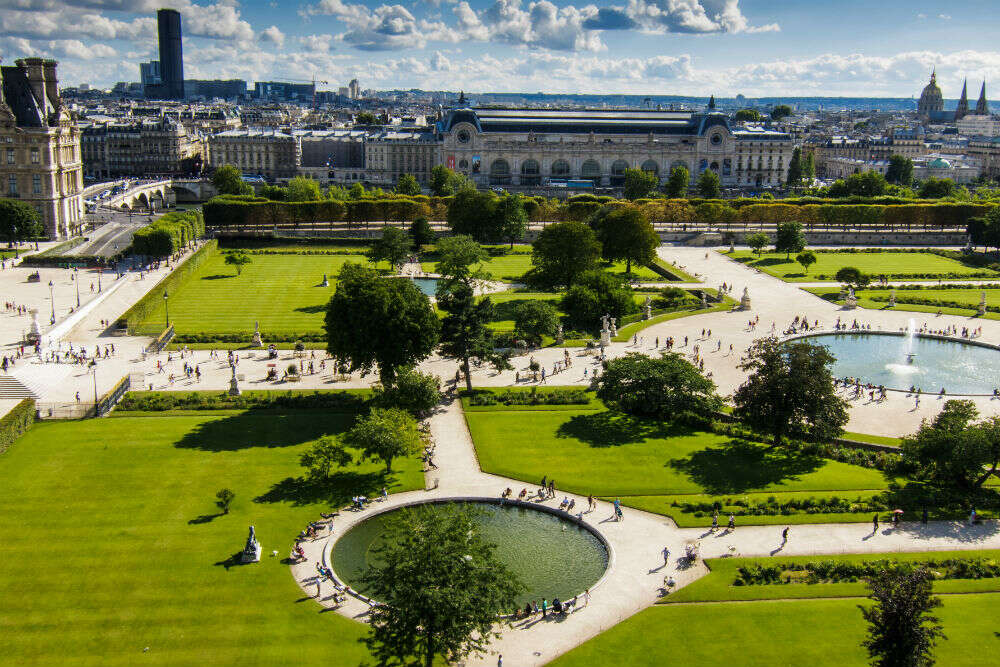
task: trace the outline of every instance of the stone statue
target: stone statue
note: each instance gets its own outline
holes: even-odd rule
[[[252,345],[255,347],[262,347],[263,345],[261,335],[259,331],[259,322],[255,320],[255,328],[252,340]]]
[[[32,342],[40,341],[41,337],[41,331],[40,324],[38,320],[38,314],[39,312],[37,308],[30,308],[29,312],[32,318],[28,336],[28,340]]]
[[[845,308],[850,309],[856,309],[858,304],[856,296],[853,287],[848,287],[848,294],[845,300]]]
[[[606,313],[605,315],[603,315],[601,319],[602,323],[602,331],[609,330],[609,317]]]
[[[617,336],[618,334],[616,324],[616,318],[612,317],[610,320],[610,332],[612,337]]]
[[[986,297],[986,292],[981,290],[981,296],[980,301],[978,307],[978,316],[984,316],[987,310]]]
[[[644,319],[646,320],[651,319],[652,315],[651,314],[651,299],[647,294],[644,304],[643,309]]]
[[[891,291],[889,299],[888,306],[891,308],[896,306],[896,291],[894,287]]]
[[[601,341],[602,347],[610,345],[611,339],[611,333],[610,328],[609,317],[606,313],[602,318]]]
[[[741,299],[741,310],[751,310],[751,300],[748,291],[748,287],[744,287],[744,290]]]
[[[556,343],[561,345],[564,341],[564,331],[561,322],[558,326],[556,336]]]
[[[231,396],[239,396],[241,393],[238,383],[236,375],[236,367],[235,363],[230,363],[232,374],[230,382],[230,387],[227,393]]]
[[[328,279],[327,274],[324,273],[323,279],[320,286],[323,287],[329,287],[329,283]]]
[[[707,299],[707,295],[705,291],[701,291],[701,308],[703,309],[707,309],[708,307]]]
[[[244,563],[259,562],[261,553],[261,546],[255,536],[255,531],[253,526],[251,525],[249,529],[249,534],[243,551],[241,555],[241,562]]]

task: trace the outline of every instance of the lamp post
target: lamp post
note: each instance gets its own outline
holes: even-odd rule
[[[76,300],[77,308],[81,307],[80,306],[79,281],[79,272],[78,274],[79,269],[75,267],[74,270],[74,280],[76,284]]]
[[[169,328],[170,324],[169,318],[168,299],[169,296],[167,291],[165,289],[163,296],[165,308],[166,327]]]
[[[50,288],[51,313],[50,324],[54,325],[56,321],[55,309],[54,304],[54,284],[51,279],[48,284]]]
[[[99,402],[97,389],[96,376],[96,362],[93,362],[91,367],[93,378],[94,400],[95,416],[99,416],[98,411]]]
[[[101,279],[102,273],[102,269],[100,266],[98,269],[98,292],[101,293],[102,291]]]

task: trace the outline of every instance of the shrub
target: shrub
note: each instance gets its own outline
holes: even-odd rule
[[[34,422],[36,408],[34,399],[26,398],[18,403],[5,415],[0,420],[0,455],[8,450],[22,434],[29,430]]]

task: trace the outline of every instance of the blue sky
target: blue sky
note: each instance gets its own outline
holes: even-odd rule
[[[168,5],[181,11],[185,41],[185,71],[187,78],[310,79],[329,81],[320,89],[341,87],[356,76],[364,88],[412,88],[478,91],[520,91],[748,96],[812,95],[917,96],[934,66],[946,97],[957,97],[965,76],[976,94],[981,80],[1000,81],[1000,50],[991,42],[1000,25],[996,1],[972,0],[954,5],[924,0],[844,0],[839,2],[774,0],[406,0],[398,4],[367,0],[0,0],[0,56],[8,63],[18,57],[40,55],[59,59],[61,82],[108,86],[120,80],[138,80],[138,62],[156,57],[155,9]]]

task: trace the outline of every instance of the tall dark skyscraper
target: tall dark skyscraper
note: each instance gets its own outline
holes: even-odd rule
[[[162,95],[163,99],[184,99],[184,82],[181,19],[178,11],[171,9],[161,9],[157,11],[158,25],[160,74]]]

